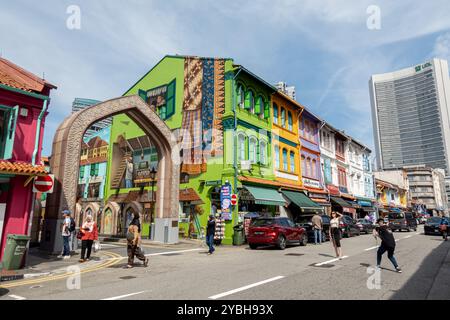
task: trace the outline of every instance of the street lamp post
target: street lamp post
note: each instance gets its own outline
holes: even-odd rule
[[[154,211],[155,205],[154,188],[156,176],[157,171],[156,171],[154,167],[152,167],[152,169],[150,173],[151,187],[152,198],[151,199],[151,204],[150,223],[150,227],[149,236],[151,240],[153,237],[152,230]]]

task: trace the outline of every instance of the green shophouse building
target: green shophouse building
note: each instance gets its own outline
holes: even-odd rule
[[[181,151],[180,194],[180,217],[179,224],[180,234],[203,234],[210,213],[221,214],[222,204],[220,194],[222,186],[229,184],[233,193],[238,193],[238,205],[232,207],[232,212],[224,222],[225,230],[222,237],[222,244],[232,244],[233,227],[243,218],[242,213],[249,211],[276,212],[276,205],[283,205],[281,196],[277,196],[271,153],[271,95],[276,89],[243,67],[234,64],[232,59],[208,58],[185,56],[166,56],[123,95],[140,95],[160,116],[174,132],[178,138]],[[143,235],[148,237],[152,215],[153,200],[151,170],[157,168],[158,156],[152,142],[134,122],[125,115],[113,116],[108,161],[108,170],[105,194],[106,210],[112,210],[116,221],[111,235],[123,235],[132,214],[137,211],[143,213]]]

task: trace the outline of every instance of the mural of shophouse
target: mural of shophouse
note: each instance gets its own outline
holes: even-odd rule
[[[103,210],[105,205],[104,202],[104,194],[107,170],[108,151],[109,147],[110,126],[84,136],[80,157],[79,180],[78,184],[77,197],[78,198],[75,215],[75,219],[78,226],[82,225],[84,218],[88,215],[92,215],[97,223],[100,233],[108,232],[112,226],[111,217],[105,215]]]
[[[301,216],[307,214],[311,214],[324,211],[320,205],[308,198],[303,187],[300,157],[299,120],[301,115],[304,111],[304,107],[296,101],[279,91],[272,95],[272,129],[273,141],[272,146],[276,181],[282,185],[281,192],[288,201],[287,211],[287,215],[295,221],[300,220]],[[282,206],[280,210],[286,208]]]
[[[41,161],[41,153],[45,122],[48,111],[50,99],[50,91],[57,88],[47,81],[27,71],[4,58],[0,58],[0,203],[0,261],[3,255],[8,234],[29,235],[35,197],[33,193],[32,184],[33,177],[48,174]]]
[[[232,59],[221,59],[179,56],[166,56],[129,89],[124,95],[140,95],[160,116],[178,137],[182,161],[180,183],[180,216],[179,225],[180,235],[202,236],[210,213],[220,210],[220,188],[225,182],[222,178],[224,145],[222,120],[227,103],[231,105],[231,80],[226,79],[226,73],[233,69]],[[140,213],[143,226],[143,236],[151,236],[150,227],[154,219],[153,209],[156,190],[153,168],[157,168],[158,156],[150,137],[145,136],[142,130],[126,115],[114,116],[111,131],[111,147],[109,152],[107,185],[105,195],[106,202],[105,211],[110,209],[115,223],[111,235],[123,235],[131,216],[136,213]],[[228,227],[225,237],[231,244],[232,228]]]
[[[301,149],[300,153],[301,157],[300,161],[302,168],[301,170],[303,186],[307,191],[309,197],[324,208],[328,207],[331,205],[329,201],[328,192],[324,187],[321,165],[321,156],[319,130],[326,123],[306,109],[302,112],[299,127],[299,135],[301,143]]]

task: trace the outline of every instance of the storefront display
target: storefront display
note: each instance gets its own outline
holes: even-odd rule
[[[216,225],[214,238],[214,242],[219,245],[224,238],[225,234],[225,221],[221,215],[221,214],[218,213],[217,212],[215,221]]]

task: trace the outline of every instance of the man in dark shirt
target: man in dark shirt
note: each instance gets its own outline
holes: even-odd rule
[[[209,218],[207,226],[206,240],[206,244],[209,246],[209,250],[208,255],[211,255],[215,250],[214,245],[213,247],[214,242],[215,228],[216,225],[214,215],[210,215]]]
[[[396,245],[395,239],[392,232],[384,222],[384,219],[381,218],[377,220],[378,227],[375,228],[373,232],[374,237],[377,238],[377,237],[381,239],[381,244],[377,252],[377,268],[380,268],[381,260],[382,260],[382,256],[387,250],[389,260],[391,261],[395,268],[398,273],[400,273],[403,271],[399,267],[395,258],[394,253]]]

